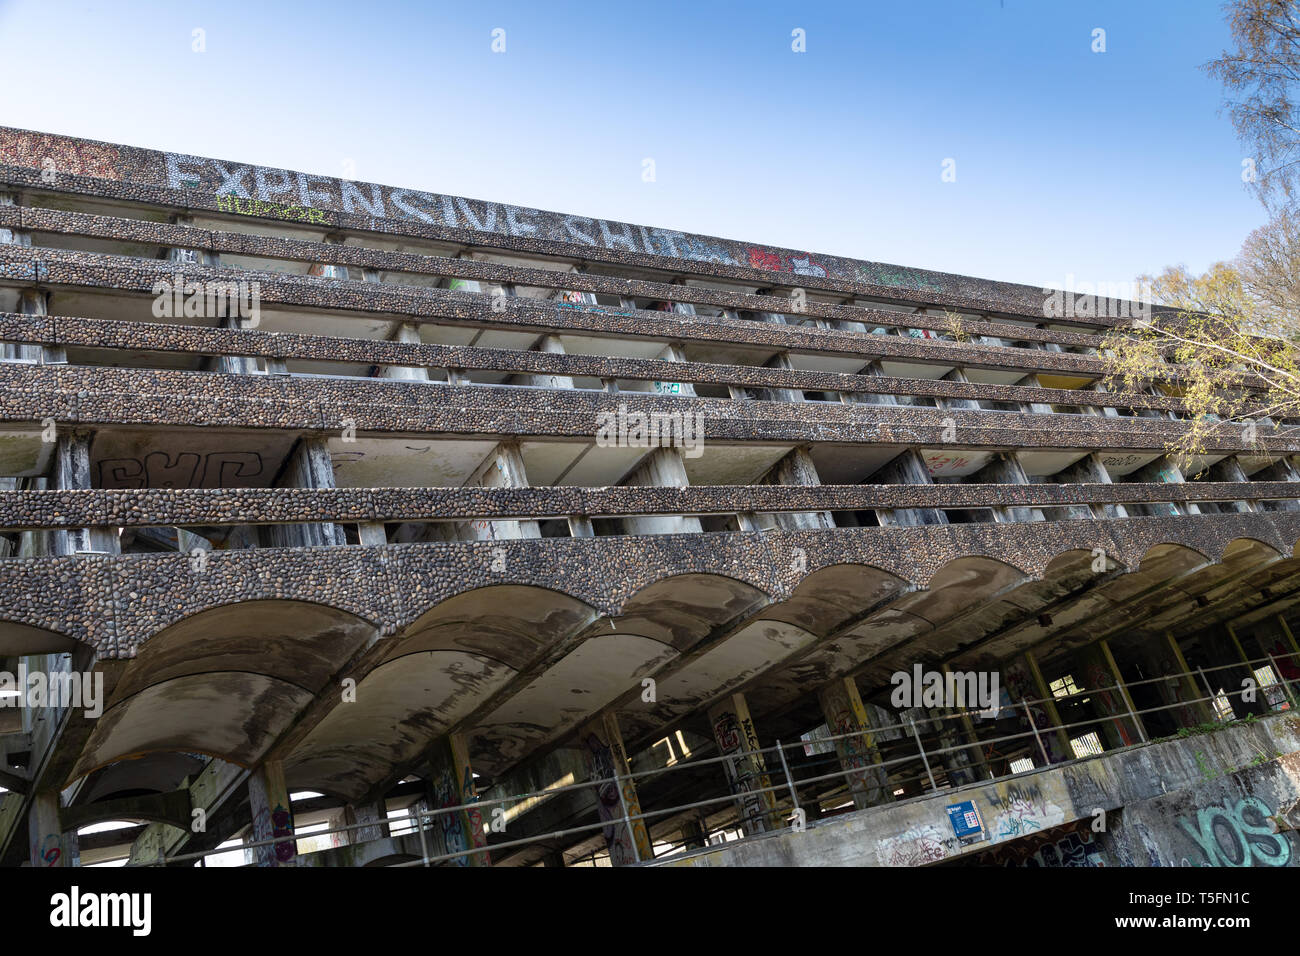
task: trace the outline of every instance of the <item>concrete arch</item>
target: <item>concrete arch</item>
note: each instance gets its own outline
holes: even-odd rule
[[[74,778],[125,758],[167,751],[202,753],[247,767],[256,763],[289,724],[351,657],[379,637],[371,623],[331,606],[279,600],[255,600],[220,605],[187,616],[153,636],[123,670],[73,772]]]
[[[82,642],[67,634],[55,629],[42,627],[14,620],[0,619],[0,658],[11,657],[22,657],[41,654],[54,654],[71,652],[82,646]]]

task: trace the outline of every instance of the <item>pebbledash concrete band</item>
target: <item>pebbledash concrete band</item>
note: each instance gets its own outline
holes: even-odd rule
[[[1140,390],[1107,386],[1103,336],[1160,311],[1084,276],[1066,292],[386,185],[15,129],[0,129],[0,672],[0,758],[0,863],[7,865],[514,866],[757,865],[1296,866],[1300,681],[1299,422],[1284,417],[1213,428],[1190,464],[1167,451],[1191,427],[1170,366]],[[43,706],[28,686],[36,673],[49,677]]]

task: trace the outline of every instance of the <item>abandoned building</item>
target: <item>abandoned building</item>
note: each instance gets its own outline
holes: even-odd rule
[[[1141,304],[1078,308],[1047,290],[214,159],[0,128],[0,835],[5,865],[512,866],[726,864],[1300,865],[1294,806],[1300,787],[1300,624],[1300,438],[1292,421],[1260,421],[1257,436],[1226,428],[1188,469],[1167,452],[1187,422],[1179,398],[1159,382],[1133,394],[1105,389],[1100,338]],[[944,691],[896,701],[900,673]],[[975,700],[976,677],[997,676],[991,698]]]

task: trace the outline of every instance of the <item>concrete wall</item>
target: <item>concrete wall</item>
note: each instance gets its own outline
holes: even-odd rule
[[[956,791],[943,791],[896,804],[865,809],[808,825],[801,833],[790,829],[741,843],[726,844],[662,862],[675,866],[913,866],[969,859],[1060,828],[1061,835],[1092,829],[1095,819],[1104,822],[1087,851],[1097,865],[1231,865],[1246,862],[1245,846],[1254,865],[1300,865],[1300,839],[1294,831],[1273,835],[1262,815],[1276,813],[1300,798],[1300,717],[1278,714],[1258,722],[1233,724],[1216,733],[1163,740]],[[965,847],[958,841],[948,820],[947,805],[973,799],[982,817],[988,839]]]

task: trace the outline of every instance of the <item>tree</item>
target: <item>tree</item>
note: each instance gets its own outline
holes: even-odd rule
[[[1255,185],[1263,202],[1281,198],[1287,206],[1300,199],[1300,107],[1296,94],[1300,86],[1300,4],[1294,0],[1237,0],[1227,6],[1228,20],[1235,49],[1224,51],[1221,57],[1205,65],[1209,74],[1224,83],[1225,105],[1240,137],[1254,148]]]
[[[1189,428],[1168,449],[1184,465],[1204,453],[1210,436],[1235,422],[1251,445],[1256,442],[1256,424],[1300,416],[1300,223],[1295,215],[1285,211],[1249,235],[1235,263],[1218,262],[1198,276],[1181,266],[1169,267],[1157,277],[1144,276],[1138,281],[1150,287],[1154,303],[1164,307],[1104,336],[1103,347],[1109,386],[1126,391],[1156,390],[1181,399]]]
[[[1103,337],[1108,385],[1127,391],[1158,391],[1181,399],[1189,427],[1168,449],[1183,466],[1201,455],[1213,433],[1236,423],[1249,443],[1256,443],[1256,423],[1300,417],[1300,210],[1300,22],[1299,0],[1235,0],[1226,7],[1234,47],[1205,68],[1224,84],[1226,106],[1238,135],[1255,150],[1253,186],[1270,214],[1270,222],[1249,234],[1235,262],[1214,264],[1202,275],[1192,275],[1182,266],[1170,267],[1157,277],[1140,277],[1161,309]]]

